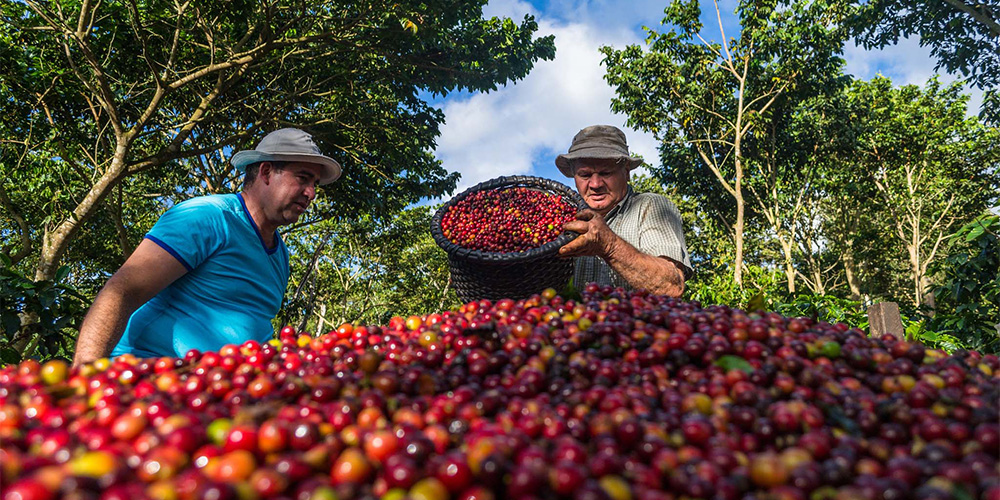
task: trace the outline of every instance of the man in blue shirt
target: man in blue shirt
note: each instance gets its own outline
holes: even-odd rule
[[[308,132],[289,128],[276,131],[264,137],[255,150],[240,151],[231,158],[234,166],[245,174],[242,193],[199,197],[180,203],[166,212],[97,296],[82,324],[73,364],[87,363],[109,355],[131,353],[139,357],[182,356],[191,349],[207,351],[249,340],[266,341],[274,333],[270,322],[280,307],[289,276],[288,252],[276,228],[296,222],[314,198],[317,186],[338,179],[342,169],[336,161],[321,154]]]

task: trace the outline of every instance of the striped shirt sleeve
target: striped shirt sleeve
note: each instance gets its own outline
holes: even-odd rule
[[[636,211],[635,227],[631,229],[638,233],[638,240],[637,249],[647,254],[662,257],[667,257],[681,264],[686,280],[692,276],[693,272],[686,246],[681,217],[678,209],[672,202],[664,197],[656,195],[640,196],[635,201],[640,205]],[[623,221],[628,223],[633,221]]]

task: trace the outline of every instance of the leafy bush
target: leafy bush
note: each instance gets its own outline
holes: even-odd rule
[[[810,317],[817,321],[825,321],[831,323],[842,322],[870,334],[870,326],[867,309],[862,302],[829,295],[801,294],[788,302],[775,304],[773,310],[787,317],[800,316]],[[904,310],[900,312],[906,340],[919,342],[928,347],[942,350],[951,353],[959,349],[969,348],[962,340],[944,331],[936,331],[931,326],[928,317],[916,311]]]
[[[912,341],[918,341],[928,347],[942,350],[946,352],[951,353],[959,349],[968,349],[969,347],[958,338],[945,332],[935,331],[928,328],[928,319],[918,316],[913,318],[903,318],[903,322],[905,326],[905,339]]]
[[[387,218],[361,217],[350,220],[331,219],[302,229],[296,237],[285,239],[291,253],[292,277],[285,304],[274,321],[276,329],[289,324],[299,329],[318,333],[320,311],[324,311],[324,331],[345,322],[372,324],[387,323],[392,316],[425,315],[461,304],[450,283],[447,255],[434,241],[429,230],[433,207],[421,206],[405,210]]]
[[[779,302],[783,300],[783,274],[776,270],[769,270],[759,266],[747,265],[744,271],[744,287],[740,287],[735,283],[731,272],[725,272],[705,273],[700,270],[691,281],[686,283],[686,299],[698,301],[704,304],[723,304],[744,309],[750,311],[758,309],[769,310],[774,302]]]
[[[58,270],[55,280],[34,281],[15,269],[5,255],[0,254],[0,334],[0,363],[17,363],[28,357],[44,359],[60,356],[70,358],[79,325],[86,311],[86,299],[72,287],[64,282],[70,270],[66,265]]]
[[[801,316],[810,317],[817,321],[825,321],[829,323],[836,323],[841,322],[865,331],[869,331],[869,324],[867,311],[862,302],[830,295],[800,294],[789,302],[776,304],[774,310],[786,317]]]
[[[927,329],[939,333],[953,336],[968,348],[986,353],[1000,353],[1000,334],[996,326],[1000,319],[1000,231],[1000,216],[985,214],[960,229],[950,237],[951,250],[949,255],[937,268],[944,275],[941,284],[934,290],[936,306],[933,317],[927,320]]]

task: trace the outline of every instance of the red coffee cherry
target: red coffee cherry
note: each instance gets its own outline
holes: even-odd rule
[[[469,249],[501,253],[521,252],[541,246],[555,239],[561,234],[563,224],[574,219],[576,208],[560,196],[524,187],[513,187],[504,189],[478,191],[455,203],[443,216],[441,225],[444,236],[454,243]]]

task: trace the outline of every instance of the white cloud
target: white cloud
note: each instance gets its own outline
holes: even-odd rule
[[[566,181],[554,167],[554,156],[567,150],[574,134],[585,126],[593,124],[611,124],[625,129],[632,151],[655,163],[658,156],[653,136],[624,128],[625,117],[611,113],[610,103],[615,91],[603,80],[604,70],[598,48],[603,45],[623,46],[640,41],[636,32],[625,27],[609,31],[581,23],[562,23],[539,17],[539,36],[555,34],[557,47],[555,60],[538,62],[525,79],[490,93],[445,100],[443,107],[446,118],[436,152],[447,170],[460,172],[462,176],[458,190],[501,175],[535,175]],[[533,12],[530,5],[516,1],[490,3],[484,15],[501,15],[519,19],[527,12]]]
[[[533,5],[526,1],[512,0],[506,0],[504,1],[491,1],[483,8],[483,17],[487,18],[494,17],[506,17],[518,22],[527,14],[538,16],[538,12]]]
[[[929,49],[919,46],[919,39],[908,38],[901,40],[898,44],[881,49],[869,50],[850,42],[845,45],[844,56],[846,63],[846,72],[862,79],[870,79],[879,74],[891,78],[895,84],[902,85],[911,84],[922,85],[935,73],[934,68],[936,61],[931,57]]]
[[[529,2],[514,0],[492,0],[484,10],[484,15],[490,16],[494,15],[510,17],[516,20],[521,19],[525,13],[530,13],[538,17],[543,17],[549,22],[565,24],[585,24],[599,30],[617,31],[634,29],[641,25],[657,25],[663,17],[663,10],[667,3],[663,0],[635,0],[628,2],[617,0],[548,0],[540,10]]]
[[[881,49],[869,50],[849,42],[845,46],[844,57],[846,61],[846,72],[860,79],[869,80],[879,74],[891,78],[894,85],[911,85],[923,86],[936,74],[940,74],[940,81],[946,83],[958,81],[960,77],[935,70],[938,60],[932,56],[929,47],[921,47],[918,38],[903,38],[896,44]],[[970,95],[968,115],[978,114],[983,98],[983,91],[966,84],[963,92]]]
[[[605,71],[598,48],[604,44],[620,48],[628,44],[643,44],[642,24],[657,28],[665,3],[661,0],[639,0],[632,2],[605,0],[554,0],[534,4],[521,0],[493,0],[484,8],[484,15],[506,17],[519,21],[526,14],[534,15],[539,24],[538,36],[555,35],[556,53],[555,60],[538,62],[526,78],[487,94],[455,93],[441,102],[446,118],[436,152],[447,170],[462,173],[457,192],[475,184],[502,175],[535,175],[567,182],[554,167],[554,157],[567,149],[574,134],[582,127],[593,124],[610,124],[624,128],[632,150],[654,165],[658,163],[657,143],[651,134],[625,129],[625,116],[611,113],[609,104],[615,93],[603,79]],[[935,72],[936,60],[915,40],[905,39],[897,45],[880,50],[865,50],[849,42],[845,48],[846,70],[859,78],[869,79],[881,72],[898,84],[924,85]],[[728,28],[736,22],[731,1],[725,0],[720,5],[729,36],[737,35]],[[973,95],[969,114],[977,114],[983,92],[966,88]],[[714,27],[714,11],[709,3],[702,6],[713,19],[705,25]],[[942,82],[955,81],[955,77],[944,75]]]

